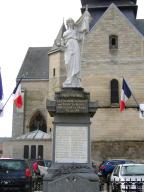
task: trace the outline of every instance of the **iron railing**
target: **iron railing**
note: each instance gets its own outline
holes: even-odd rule
[[[141,180],[133,180],[129,179],[131,180],[119,181],[108,182],[104,184],[100,184],[102,185],[100,187],[101,191],[112,192],[144,192],[144,180],[140,179]]]

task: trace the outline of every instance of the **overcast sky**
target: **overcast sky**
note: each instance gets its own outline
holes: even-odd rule
[[[16,78],[27,51],[28,47],[43,47],[52,46],[54,39],[55,39],[64,19],[65,20],[71,16],[75,21],[79,18],[81,14],[80,10],[81,6],[80,0],[17,0],[0,0],[0,56],[0,63],[2,79],[3,81],[4,97],[3,104],[6,101],[12,92],[15,86]],[[13,100],[12,96],[5,107],[3,117],[0,117],[0,137],[10,137],[12,132],[12,120]],[[144,19],[144,0],[137,0],[139,6],[137,18],[140,18]]]

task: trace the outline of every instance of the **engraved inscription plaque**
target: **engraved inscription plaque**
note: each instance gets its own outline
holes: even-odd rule
[[[73,99],[58,99],[57,102],[56,109],[57,113],[87,113],[88,111],[88,102],[87,100]]]
[[[88,127],[84,126],[56,126],[55,145],[55,162],[62,163],[87,163],[88,161]]]

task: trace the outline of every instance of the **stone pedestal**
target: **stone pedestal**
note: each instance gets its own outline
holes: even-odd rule
[[[99,191],[99,185],[98,178],[96,174],[91,166],[90,161],[91,144],[90,137],[90,118],[95,114],[97,107],[97,102],[90,102],[90,94],[86,92],[81,88],[64,88],[59,92],[55,92],[55,101],[47,101],[47,108],[50,115],[54,117],[53,146],[53,163],[51,167],[48,172],[48,175],[44,179],[44,192],[61,191],[65,192],[72,191],[82,192],[95,191]]]

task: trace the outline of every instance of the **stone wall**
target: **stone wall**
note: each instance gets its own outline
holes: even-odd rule
[[[95,115],[91,120],[91,140],[94,141],[107,140],[105,141],[116,140],[143,140],[144,138],[144,120],[139,118],[139,113],[136,108],[129,108],[122,112],[119,111],[119,108],[102,108],[98,109]]]
[[[3,143],[3,157],[16,158],[24,158],[24,145],[28,145],[30,149],[31,145],[35,145],[37,147],[39,145],[43,145],[43,155],[44,153],[43,159],[52,159],[52,143],[50,139],[36,140],[26,139],[28,140],[18,140],[10,139],[12,140]]]
[[[131,159],[143,162],[144,152],[143,150],[144,146],[144,140],[130,140],[132,141],[126,140],[117,140],[110,141],[103,140],[99,141],[93,141],[91,144],[91,160],[94,160],[100,162],[106,159],[115,159],[113,158],[119,159],[123,159],[121,158],[127,159]],[[16,141],[12,140],[3,143],[3,157],[18,158],[23,158],[23,151],[24,145],[30,145],[28,146],[35,145],[43,145],[44,147],[44,159],[52,159],[52,144],[51,140],[41,140],[36,141],[28,140],[20,140],[22,141],[14,140]]]
[[[122,113],[119,110],[119,104],[114,108],[111,104],[111,95],[110,84],[112,79],[117,79],[119,83],[119,99],[121,94],[122,79],[124,76],[139,104],[144,102],[144,77],[143,73],[144,69],[144,38],[123,14],[112,4],[109,8],[86,36],[84,45],[82,63],[82,78],[83,86],[86,91],[90,92],[91,99],[99,102],[99,107],[93,119],[91,119],[92,124],[91,127],[91,133],[92,141],[109,140],[129,140],[138,139],[142,140],[144,137],[144,120],[139,118],[139,114],[136,108],[137,106],[133,98],[131,97],[126,104],[129,108]],[[118,49],[113,52],[109,49],[109,35],[118,35]]]
[[[82,63],[82,79],[84,88],[91,93],[91,98],[94,100],[98,100],[101,106],[106,105],[110,106],[110,81],[113,79],[117,79],[119,82],[119,90],[121,87],[122,77],[125,77],[128,82],[132,87],[136,95],[140,102],[142,101],[144,93],[143,87],[144,81],[143,75],[144,65],[144,38],[130,22],[125,17],[115,6],[111,6],[105,13],[91,30],[86,36],[84,45]],[[118,49],[112,54],[109,48],[109,36],[113,34],[118,36]],[[134,101],[131,102],[134,103]]]
[[[59,91],[62,86],[62,84],[65,78],[66,73],[65,69],[64,62],[63,52],[59,51],[49,55],[49,91],[48,98],[50,99],[54,99],[54,95],[56,91]],[[54,76],[53,71],[55,68],[55,74]]]
[[[34,114],[35,112],[40,111],[45,118],[47,122],[47,128],[48,126],[48,113],[46,107],[46,100],[48,97],[48,81],[46,80],[42,80],[40,81],[23,81],[22,83],[22,87],[24,90],[24,111],[23,113],[14,107],[13,116],[13,123],[12,136],[15,137],[19,136],[26,133],[30,131],[29,129],[29,125],[31,118]]]
[[[104,140],[102,141],[92,142],[92,152],[91,156],[92,160],[100,161],[101,162],[102,160],[109,159],[129,159],[134,160],[140,162],[144,162],[143,158],[144,156],[144,150],[143,152],[144,145],[144,141],[139,140],[131,141],[127,140],[123,141],[104,141]]]

